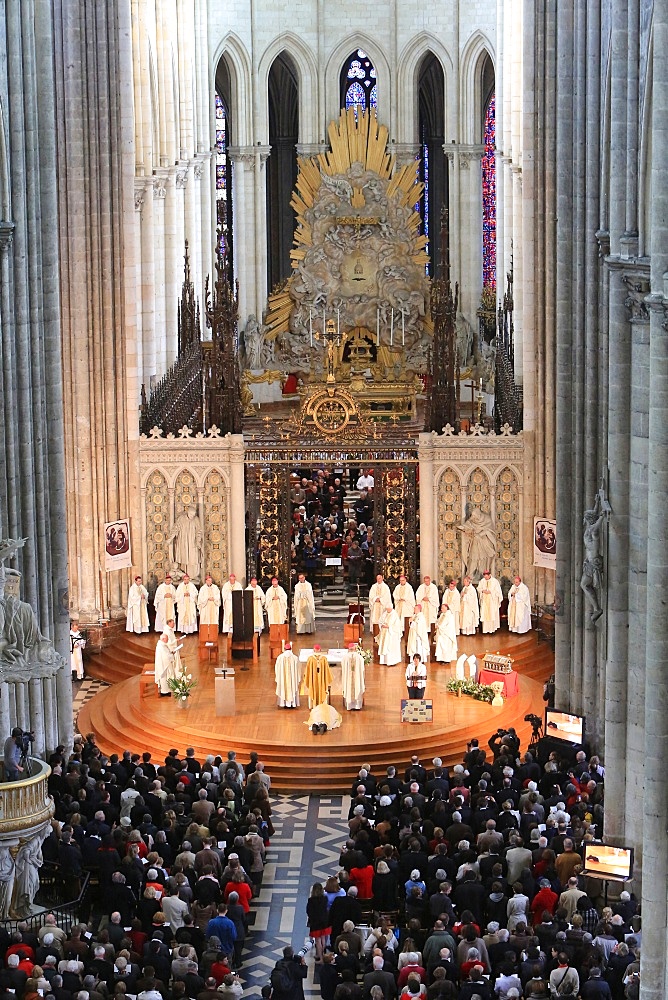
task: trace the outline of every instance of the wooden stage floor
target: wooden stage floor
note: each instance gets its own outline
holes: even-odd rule
[[[492,636],[460,637],[459,652],[475,653],[480,661],[485,652],[503,652],[513,657],[519,677],[519,694],[500,707],[447,693],[446,686],[455,665],[429,664],[426,697],[433,700],[434,722],[409,725],[400,720],[400,702],[406,695],[403,664],[388,668],[374,663],[367,667],[365,705],[362,711],[346,712],[342,706],[340,668],[335,667],[331,701],[344,718],[340,728],[316,737],[306,725],[309,713],[305,697],[297,710],[278,709],[275,697],[274,667],[269,655],[268,636],[263,635],[259,662],[231,660],[236,672],[236,713],[234,717],[216,716],[214,700],[214,667],[198,661],[196,637],[186,637],[182,653],[189,670],[199,680],[186,709],[180,709],[171,698],[160,698],[153,684],[141,698],[139,675],[144,664],[152,661],[157,637],[154,633],[138,636],[128,634],[122,641],[87,661],[87,673],[112,684],[80,709],[77,728],[83,733],[93,731],[102,750],[107,753],[125,750],[151,751],[155,759],[162,759],[170,747],[194,746],[197,756],[235,750],[244,761],[252,748],[258,751],[277,791],[323,792],[347,789],[362,762],[371,762],[376,773],[391,763],[403,768],[415,752],[427,761],[438,755],[449,765],[461,760],[469,738],[478,737],[484,745],[499,726],[515,726],[526,748],[532,729],[523,717],[530,712],[543,716],[542,684],[554,670],[554,652],[532,632],[520,637],[503,629]],[[342,625],[319,627],[315,640],[324,648],[343,646]],[[294,650],[312,646],[314,637],[291,635]],[[221,636],[221,663],[225,660]]]

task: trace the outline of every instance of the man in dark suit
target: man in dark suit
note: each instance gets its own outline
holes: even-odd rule
[[[364,992],[367,997],[371,995],[372,986],[379,986],[383,991],[384,1000],[393,1000],[397,995],[397,987],[394,976],[390,971],[383,971],[384,961],[382,955],[376,955],[373,959],[373,970],[365,975],[363,981]]]

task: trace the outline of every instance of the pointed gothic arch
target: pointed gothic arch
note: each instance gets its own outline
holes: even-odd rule
[[[229,77],[229,111],[233,124],[231,135],[231,142],[238,147],[252,142],[252,90],[251,86],[252,72],[250,57],[243,43],[234,33],[230,32],[221,42],[214,56],[212,89],[215,89],[216,79],[222,59]]]
[[[393,80],[386,55],[374,40],[359,32],[355,32],[343,39],[329,55],[325,69],[326,125],[338,117],[340,109],[340,83],[341,69],[353,51],[360,48],[367,53],[376,71],[376,81],[378,89],[378,101],[377,110],[379,121],[388,126],[391,136],[395,133],[394,121]]]
[[[426,249],[429,255],[429,273],[432,278],[436,275],[440,260],[440,246],[439,237],[441,210],[448,202],[448,176],[443,148],[445,140],[445,78],[441,63],[429,49],[423,56],[418,67],[418,117],[420,156],[420,177],[425,186],[420,208],[424,234],[428,240]]]
[[[431,53],[438,61],[443,72],[445,89],[444,98],[444,133],[449,136],[452,131],[451,125],[456,119],[456,109],[451,106],[454,77],[454,67],[449,53],[435,37],[425,31],[411,39],[398,59],[396,88],[398,113],[397,128],[397,139],[402,142],[413,143],[419,139],[418,110],[418,90],[420,67],[427,53]]]
[[[298,103],[299,143],[316,143],[319,137],[317,92],[318,88],[318,66],[309,47],[296,35],[291,32],[283,32],[267,48],[261,56],[258,68],[258,80],[264,94],[268,94],[269,74],[277,57],[284,53],[292,62],[297,82],[298,94]]]
[[[494,81],[495,67],[493,52],[493,47],[482,31],[476,31],[469,38],[463,50],[460,66],[460,119],[462,123],[460,141],[470,144],[479,144],[482,140],[483,111],[489,100],[489,91],[490,75]]]
[[[296,147],[299,136],[299,100],[298,71],[289,52],[281,51],[274,60],[268,75],[267,95],[268,99],[268,130],[271,153],[267,165],[267,270],[268,286],[270,290],[290,276],[292,270],[290,254],[295,226],[295,212],[291,205],[292,192],[295,188],[297,177]]]

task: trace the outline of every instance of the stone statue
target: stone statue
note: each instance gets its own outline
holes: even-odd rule
[[[13,860],[10,851],[8,847],[0,847],[0,920],[4,920],[9,918],[11,908],[15,875],[15,869]]]
[[[582,570],[580,586],[591,609],[589,616],[590,627],[593,627],[603,613],[600,601],[602,584],[603,558],[601,552],[601,528],[605,515],[602,505],[601,494],[599,490],[593,508],[585,511],[583,521],[584,528],[583,537],[583,542],[585,553]]]
[[[24,918],[31,913],[32,905],[40,884],[39,871],[43,863],[42,846],[43,837],[38,834],[21,845],[15,859],[15,876],[13,890],[12,915],[16,918]]]
[[[191,504],[178,516],[166,540],[167,544],[174,542],[174,560],[183,571],[188,573],[193,582],[200,582],[203,541],[203,532],[201,523],[195,506]]]
[[[20,576],[17,571],[5,566],[5,560],[18,551],[28,539],[0,540],[0,679],[8,681],[10,672],[18,679],[25,679],[26,674],[33,676],[52,676],[65,663],[49,640],[41,634],[34,610],[28,603],[9,593],[8,578]]]
[[[244,342],[245,346],[247,367],[252,370],[259,370],[262,366],[262,352],[264,344],[264,339],[261,327],[255,315],[250,313],[244,331]]]
[[[486,569],[492,570],[496,553],[496,535],[491,516],[482,511],[479,507],[473,506],[469,518],[462,524],[457,526],[458,530],[462,532],[462,555],[464,575],[470,576],[474,582],[479,580]]]
[[[472,357],[473,353],[474,332],[472,326],[464,317],[460,316],[456,322],[456,333],[457,351],[460,367],[464,368]]]

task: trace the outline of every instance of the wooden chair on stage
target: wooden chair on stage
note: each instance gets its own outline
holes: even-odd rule
[[[288,622],[281,624],[274,624],[270,625],[270,655],[273,660],[283,651],[283,643],[288,641]]]
[[[363,605],[356,603],[349,603],[348,608],[348,617],[347,621],[344,625],[344,644],[346,647],[350,643],[359,641],[364,636],[364,609]]]
[[[140,698],[146,697],[155,686],[155,663],[143,663],[143,669],[139,681],[139,692]]]
[[[212,662],[217,663],[219,656],[219,633],[217,624],[200,624],[199,629],[199,661],[206,660],[210,663]]]

